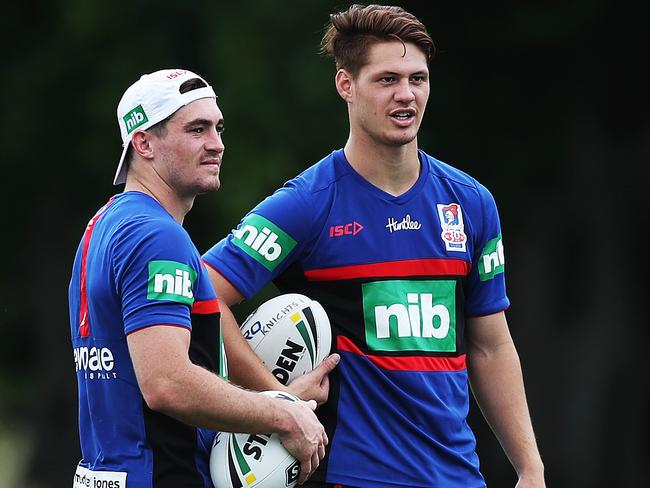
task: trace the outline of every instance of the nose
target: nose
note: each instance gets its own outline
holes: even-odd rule
[[[395,97],[396,101],[403,102],[410,102],[415,99],[415,95],[412,89],[412,87],[408,78],[400,80],[396,87]]]
[[[220,153],[224,152],[225,148],[222,138],[222,132],[218,131],[216,127],[213,127],[209,132],[209,136],[206,140],[205,146],[206,150],[210,151],[214,151]]]

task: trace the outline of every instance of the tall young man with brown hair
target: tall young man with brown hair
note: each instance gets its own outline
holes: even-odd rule
[[[252,296],[272,279],[281,292],[300,292],[323,304],[333,326],[333,348],[340,356],[339,367],[332,372],[330,397],[318,413],[332,441],[325,460],[310,481],[310,486],[471,488],[485,486],[475,449],[476,441],[467,423],[470,384],[478,402],[519,476],[518,488],[544,487],[543,469],[529,417],[518,356],[510,336],[504,311],[510,305],[505,292],[503,243],[497,210],[491,194],[477,180],[417,149],[417,135],[429,95],[429,63],[435,46],[419,19],[397,7],[355,5],[333,16],[323,39],[323,51],[336,59],[336,89],[348,107],[350,131],[345,147],[330,154],[286,184],[245,216],[239,229],[203,255],[223,305],[228,353],[247,375],[237,381],[261,390],[278,384],[260,366],[235,328],[228,306]]]

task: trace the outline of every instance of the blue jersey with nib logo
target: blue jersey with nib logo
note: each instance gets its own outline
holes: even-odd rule
[[[210,446],[204,445],[203,438],[196,428],[148,408],[139,389],[127,345],[127,335],[147,327],[159,325],[181,327],[190,331],[190,360],[220,375],[226,376],[220,328],[220,315],[215,293],[199,254],[186,232],[156,200],[140,192],[127,192],[113,197],[89,222],[76,254],[69,289],[70,328],[77,375],[79,399],[79,430],[82,455],[73,482],[73,487],[108,486],[115,488],[212,487],[208,467]]]
[[[475,439],[467,423],[469,397],[465,353],[465,317],[496,313],[510,306],[505,291],[503,246],[497,209],[491,194],[473,178],[419,151],[421,173],[413,188],[398,197],[386,193],[358,176],[339,149],[293,179],[251,211],[232,234],[215,245],[202,257],[249,299],[272,279],[282,293],[298,292],[319,301],[328,313],[333,329],[333,348],[343,359],[331,375],[330,400],[317,411],[331,441],[326,458],[311,479],[358,487],[425,487],[464,488],[485,486],[475,449]]]

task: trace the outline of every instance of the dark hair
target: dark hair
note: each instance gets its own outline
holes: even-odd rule
[[[345,11],[331,14],[321,44],[321,52],[334,58],[337,69],[345,69],[355,76],[366,63],[368,48],[372,43],[391,40],[398,40],[404,43],[409,42],[415,44],[425,55],[428,64],[435,54],[435,46],[423,23],[414,16],[400,7],[394,6],[372,5],[364,6],[355,3]]]
[[[208,86],[205,82],[199,78],[192,78],[181,84],[179,88],[179,93],[183,94],[193,90]],[[167,132],[166,125],[174,114],[171,115],[145,130],[152,132],[159,137],[164,137]],[[126,164],[130,164],[133,158],[133,151],[131,143],[129,141],[129,146],[124,162]]]

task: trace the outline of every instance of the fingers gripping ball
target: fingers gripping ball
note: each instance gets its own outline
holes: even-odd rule
[[[241,331],[251,347],[279,381],[285,385],[295,378],[313,369],[327,357],[330,351],[332,336],[329,319],[324,309],[318,302],[300,294],[291,293],[277,296],[267,301],[250,314],[241,326]]]
[[[297,485],[300,469],[300,463],[283,446],[277,434],[217,433],[213,445],[210,458],[210,473],[215,488],[292,488]],[[285,392],[269,391],[261,394],[290,401],[298,401],[297,397]]]

